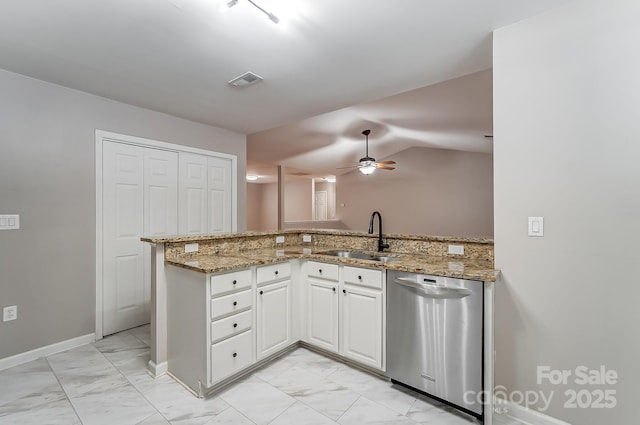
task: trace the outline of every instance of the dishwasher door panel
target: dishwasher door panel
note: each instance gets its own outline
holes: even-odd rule
[[[482,291],[483,286],[481,282],[389,271],[387,291],[387,373],[392,379],[447,401],[477,414],[482,414],[482,407],[475,398],[482,390]],[[466,391],[473,391],[473,396],[465,400]],[[406,284],[416,282],[415,287]],[[426,278],[428,285],[422,283]],[[423,286],[430,289],[419,289]]]

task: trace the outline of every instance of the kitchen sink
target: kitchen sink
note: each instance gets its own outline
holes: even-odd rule
[[[393,261],[398,259],[398,257],[381,254],[375,254],[364,252],[358,251],[336,250],[322,252],[321,254],[326,255],[339,257],[374,261],[385,262]]]

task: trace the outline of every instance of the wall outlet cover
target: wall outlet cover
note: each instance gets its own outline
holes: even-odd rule
[[[3,308],[3,321],[5,322],[15,320],[17,319],[17,306],[15,305],[13,306],[8,306]]]
[[[276,236],[275,240],[277,244],[278,243],[284,243],[285,241],[285,237],[283,236]]]
[[[303,242],[312,242],[312,238],[311,235],[303,235]]]
[[[449,245],[448,248],[448,254],[460,255],[464,255],[464,245]]]
[[[187,253],[198,252],[199,250],[199,244],[197,243],[188,243],[190,244],[185,244],[184,250],[186,254]]]

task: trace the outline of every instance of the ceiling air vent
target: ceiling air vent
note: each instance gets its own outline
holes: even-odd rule
[[[263,80],[263,78],[256,74],[251,72],[247,72],[229,81],[228,84],[235,87],[244,87],[250,85],[255,84]]]

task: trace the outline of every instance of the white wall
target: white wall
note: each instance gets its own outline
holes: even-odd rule
[[[555,391],[550,409],[545,413],[573,424],[589,425],[638,423],[640,417],[637,384],[640,373],[640,315],[638,311],[640,288],[635,270],[640,262],[640,142],[640,2],[628,0],[584,0],[494,32],[494,97],[495,239],[496,267],[502,270],[496,297],[497,384],[506,386],[509,391]],[[536,367],[573,370],[582,365],[595,370],[602,365],[619,373],[618,385],[577,385],[571,375],[567,385],[536,384]],[[587,391],[611,389],[616,391],[617,405],[614,409],[564,408],[568,389]],[[545,216],[544,238],[527,237],[527,216]]]
[[[284,220],[288,222],[295,221],[313,220],[312,202],[313,196],[312,183],[312,179],[293,179],[286,181],[285,187],[284,212]]]
[[[104,130],[237,155],[238,159],[238,230],[244,230],[246,221],[245,206],[246,139],[244,135],[131,106],[0,70],[0,214],[13,213],[21,214],[21,230],[0,232],[0,307],[18,304],[18,320],[0,324],[0,358],[95,332],[95,182],[94,149],[96,129]]]
[[[394,171],[377,170],[371,175],[363,175],[357,170],[337,177],[337,218],[343,221],[349,229],[367,231],[371,213],[375,210],[381,211],[383,218],[383,231],[389,233],[423,234],[430,235],[450,235],[472,237],[493,237],[493,196],[492,155],[486,154],[416,147],[405,150],[383,160],[394,160],[398,163]]]

